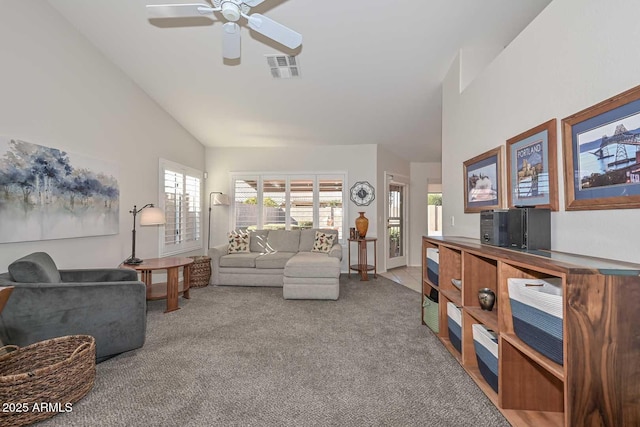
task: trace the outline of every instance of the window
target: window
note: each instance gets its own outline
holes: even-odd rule
[[[342,241],[344,216],[343,207],[344,191],[343,187],[344,175],[311,175],[307,176],[295,175],[260,175],[248,177],[233,176],[233,228],[238,230],[257,229],[286,229],[329,228],[337,230]]]
[[[428,210],[427,215],[428,225],[427,236],[442,236],[442,191],[441,184],[430,184],[427,185],[428,191],[428,207],[427,205]]]
[[[202,212],[201,189],[202,172],[162,159],[160,161],[161,187],[160,204],[165,213],[166,221],[161,236],[160,251],[161,255],[170,255],[202,248]]]

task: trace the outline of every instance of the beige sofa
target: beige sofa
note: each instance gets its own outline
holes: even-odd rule
[[[209,254],[211,258],[212,272],[211,284],[233,286],[282,286],[284,299],[338,299],[339,289],[340,262],[342,258],[342,246],[337,242],[337,230],[304,229],[306,230],[264,230],[250,231],[249,252],[228,254],[228,243],[211,248]],[[312,252],[317,230],[336,235],[335,242],[328,253]]]

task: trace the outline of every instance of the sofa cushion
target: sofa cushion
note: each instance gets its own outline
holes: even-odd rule
[[[60,274],[53,260],[49,255],[43,252],[37,252],[28,255],[15,261],[8,266],[8,271],[13,281],[21,283],[60,283],[61,279]]]
[[[219,263],[220,267],[233,267],[252,268],[256,268],[256,259],[261,255],[258,253],[237,253],[233,254],[223,255],[220,259]]]
[[[269,251],[267,241],[269,230],[255,230],[249,232],[250,238],[250,252],[266,253],[270,252]]]
[[[330,257],[326,254],[313,252],[299,252],[287,262],[284,272],[284,276],[289,277],[331,277],[338,278],[340,274],[340,261],[334,257]]]
[[[312,252],[329,253],[334,243],[335,238],[337,237],[335,234],[327,233],[320,231],[316,231],[314,245],[311,251]]]
[[[316,232],[319,231],[324,232],[330,234],[335,234],[336,238],[334,239],[334,243],[337,242],[338,231],[331,229],[305,229],[301,230],[300,241],[298,251],[310,252],[314,245]]]
[[[285,252],[297,252],[299,247],[300,237],[300,230],[270,230],[268,236],[267,242],[269,248],[269,252],[274,252],[278,251]]]
[[[274,253],[263,254],[256,258],[255,264],[256,268],[269,269],[284,269],[287,262],[292,257],[297,254],[294,252],[272,252]]]
[[[249,234],[241,232],[240,233],[233,231],[228,234],[228,254],[242,253],[246,253],[250,252],[250,238]]]

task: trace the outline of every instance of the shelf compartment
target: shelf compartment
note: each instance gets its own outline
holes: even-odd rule
[[[497,301],[500,312],[499,321],[499,329],[501,333],[506,333],[510,335],[515,334],[513,324],[513,316],[510,303],[508,288],[508,278],[539,279],[560,278],[565,284],[565,275],[560,273],[554,274],[554,272],[546,270],[535,270],[509,263],[503,262],[498,262],[498,288]]]
[[[444,291],[456,292],[460,294],[462,292],[452,284],[452,279],[462,279],[462,251],[454,249],[441,245],[439,248],[439,257],[440,261],[439,268],[439,288]]]
[[[498,260],[489,258],[468,252],[463,252],[463,305],[466,307],[480,307],[478,296],[479,289],[487,288],[491,289],[497,297],[499,296],[498,285]],[[497,301],[492,310],[498,313],[499,309]]]
[[[560,379],[546,366],[542,366],[539,361],[532,359],[529,355],[513,344],[512,340],[501,333],[499,340],[500,351],[499,380],[499,407],[503,409],[564,413],[564,381]]]
[[[467,309],[463,309],[463,329],[462,362],[465,369],[469,372],[474,371],[477,378],[474,378],[478,384],[486,386],[487,387],[481,387],[486,394],[488,389],[495,394],[497,399],[497,394],[482,375],[480,372],[475,346],[473,334],[473,325],[480,324],[492,330],[490,326],[480,322],[469,313]]]
[[[526,354],[529,358],[560,380],[563,381],[565,377],[563,366],[554,362],[541,353],[532,348],[522,341],[514,334],[501,334],[502,338],[507,341],[515,348],[519,351]]]

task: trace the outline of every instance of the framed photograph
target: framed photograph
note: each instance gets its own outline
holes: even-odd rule
[[[555,118],[507,140],[506,148],[507,170],[507,183],[508,207],[512,208],[518,206],[534,206],[540,208],[548,208],[554,211],[558,211],[557,178],[557,122]]]
[[[463,167],[464,191],[464,213],[471,213],[480,212],[484,210],[498,209],[502,207],[502,185],[501,181],[502,173],[502,167],[503,147],[500,146],[464,162]]]
[[[635,208],[640,207],[640,85],[575,114],[562,120],[564,161],[566,210],[614,209]]]

